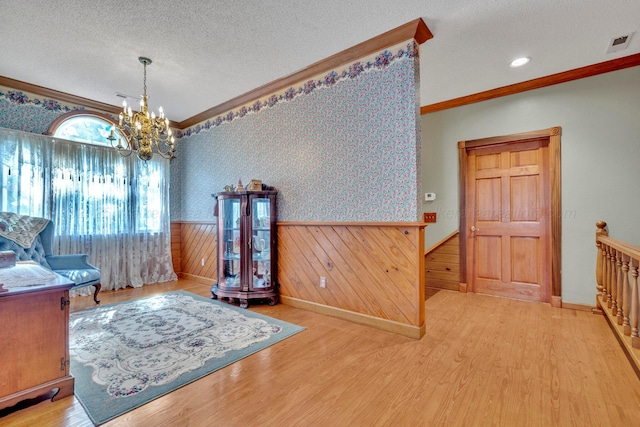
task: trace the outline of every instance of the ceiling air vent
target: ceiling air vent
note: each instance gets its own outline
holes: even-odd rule
[[[130,99],[138,101],[141,99],[138,97],[133,96],[129,95],[119,92],[115,92],[115,96],[116,96],[123,99],[123,100]]]
[[[608,48],[606,52],[607,54],[617,52],[623,50],[627,48],[632,37],[634,33],[631,33],[617,37],[611,39]]]

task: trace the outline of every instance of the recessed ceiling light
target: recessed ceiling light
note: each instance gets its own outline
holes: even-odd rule
[[[525,65],[531,61],[531,58],[529,57],[521,57],[514,60],[510,63],[510,67],[515,68]]]

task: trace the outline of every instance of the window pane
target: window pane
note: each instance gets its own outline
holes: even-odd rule
[[[77,116],[69,119],[62,123],[56,130],[54,136],[57,137],[79,142],[111,146],[111,142],[107,139],[113,127],[116,139],[121,138],[123,139],[121,135],[113,125],[102,119],[90,116]]]

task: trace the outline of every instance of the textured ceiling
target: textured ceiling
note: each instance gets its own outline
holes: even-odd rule
[[[179,122],[246,92],[302,69],[325,58],[420,17],[424,20],[435,37],[421,46],[420,106],[426,105],[634,54],[640,52],[640,0],[352,0],[280,0],[231,0],[133,1],[103,0],[91,2],[84,0],[0,0],[0,75],[109,104],[120,105],[116,92],[138,97],[142,91],[142,68],[137,56],[148,56],[154,61],[147,69],[147,85],[152,109],[161,104],[171,120]],[[636,32],[627,49],[613,54],[605,54],[611,39],[631,32]],[[524,68],[513,69],[508,66],[510,60],[523,55],[532,57],[532,62]]]

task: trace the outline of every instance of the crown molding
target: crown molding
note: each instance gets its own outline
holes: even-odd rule
[[[68,93],[36,85],[7,77],[0,76],[0,86],[4,86],[41,96],[45,98],[50,98],[80,107],[84,107],[104,113],[110,113],[116,116],[122,112],[122,108],[114,105],[108,104]],[[169,120],[169,126],[175,128],[178,124]]]
[[[112,105],[48,88],[41,86],[28,83],[2,76],[0,76],[0,86],[3,86],[22,91],[27,92],[46,98],[50,98],[80,107],[85,107],[89,109],[105,113],[110,113],[117,117],[122,111],[122,107]],[[170,121],[170,127],[177,128],[177,123]]]
[[[419,18],[408,23],[317,62],[299,71],[266,84],[213,107],[176,124],[179,129],[184,129],[229,111],[292,85],[298,82],[306,80],[314,76],[330,70],[404,41],[414,38],[420,45],[433,37],[431,32],[422,19]]]
[[[116,106],[81,97],[52,89],[1,76],[0,77],[0,86],[5,86],[14,89],[30,93],[47,98],[52,98],[56,100],[75,105],[112,113],[116,115],[120,113],[122,109]]]
[[[531,90],[602,74],[623,69],[640,65],[640,54],[635,54],[629,56],[599,63],[547,76],[478,93],[433,104],[422,106],[420,110],[421,115],[480,102],[496,98],[515,94]]]

